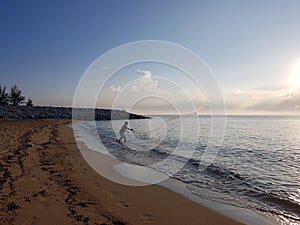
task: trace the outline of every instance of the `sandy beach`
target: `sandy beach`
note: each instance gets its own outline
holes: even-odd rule
[[[188,199],[179,194],[157,185],[139,187],[125,186],[109,181],[98,174],[86,163],[77,147],[72,130],[68,125],[72,121],[59,119],[21,120],[1,119],[0,164],[1,173],[0,188],[1,198],[0,209],[0,224],[103,224],[173,224],[187,225],[191,224],[204,225],[215,224],[229,225],[242,224]],[[91,153],[93,157],[102,157],[97,153]]]

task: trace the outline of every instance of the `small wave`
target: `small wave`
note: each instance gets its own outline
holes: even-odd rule
[[[206,173],[211,174],[214,176],[218,176],[218,178],[221,178],[227,180],[236,180],[245,181],[245,177],[244,179],[240,174],[236,173],[229,169],[225,168],[220,168],[220,167],[213,164],[212,164],[208,166],[208,167],[205,171]]]
[[[170,154],[164,151],[157,149],[153,148],[155,149],[151,149],[150,152],[154,153],[152,154],[157,154],[165,158],[169,156]]]
[[[266,193],[268,194],[263,194],[256,196],[258,197],[263,201],[266,203],[276,206],[278,208],[291,212],[296,213],[299,217],[300,215],[300,206],[298,203],[291,201],[293,200],[284,199],[280,197],[270,193]]]

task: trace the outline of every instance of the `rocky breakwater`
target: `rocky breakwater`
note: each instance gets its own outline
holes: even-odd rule
[[[72,119],[72,108],[68,107],[62,107],[40,106],[34,106],[30,107],[22,106],[0,106],[0,118],[6,118],[29,119],[54,118]],[[124,119],[145,119],[150,117],[144,116],[126,112],[126,111],[110,109],[100,109],[80,108],[75,109],[76,115],[76,119],[85,120],[89,120],[93,119],[98,120]]]

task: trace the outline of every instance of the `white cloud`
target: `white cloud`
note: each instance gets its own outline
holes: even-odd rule
[[[267,90],[259,90],[255,89],[251,90],[232,89],[231,88],[230,92],[235,95],[243,96],[247,96],[252,98],[255,99],[271,97],[279,97],[284,96],[288,94],[287,90],[283,89]]]
[[[121,88],[121,86],[117,86],[117,87],[113,85],[110,87],[110,89],[111,91],[115,93],[116,93],[120,92]]]
[[[113,85],[102,93],[101,101],[99,102],[103,106],[111,108],[111,107],[118,108],[126,108],[128,111],[133,104],[135,108],[132,110],[141,111],[148,113],[154,112],[161,113],[174,113],[174,107],[181,112],[188,113],[197,110],[198,112],[202,112],[208,109],[208,104],[202,92],[194,88],[186,89],[184,88],[184,84],[176,84],[163,78],[155,77],[150,70],[139,70],[136,70],[137,78],[131,82],[128,86],[122,86]]]
[[[158,81],[152,79],[152,72],[148,70],[139,70],[139,68],[136,72],[137,75],[139,76],[137,80],[136,79],[132,85],[132,90],[136,92],[142,91],[143,92],[153,93],[154,92],[160,91],[162,90],[158,88]]]
[[[300,89],[293,89],[286,87],[282,88],[267,89],[256,89],[248,90],[234,89],[230,90],[229,95],[228,93],[227,99],[231,102],[238,103],[240,109],[244,110],[248,110],[271,111],[275,112],[284,111],[292,111],[299,110],[300,100]]]
[[[136,72],[136,74],[144,77],[151,77],[152,76],[152,72],[147,70],[142,70],[138,69]]]

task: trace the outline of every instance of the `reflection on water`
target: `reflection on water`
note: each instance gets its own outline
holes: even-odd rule
[[[174,160],[167,165],[155,168],[167,174],[176,167],[175,163],[186,162],[185,166],[177,173],[173,177],[184,182],[191,192],[204,198],[255,210],[261,213],[270,215],[277,220],[279,224],[298,224],[300,220],[300,117],[232,116],[227,118],[227,127],[223,144],[215,160],[205,171],[198,171],[200,157],[206,149],[207,144],[210,139],[211,117],[188,117],[184,122],[187,129],[182,137],[182,130],[176,121],[169,123],[160,121],[152,121],[152,127],[149,126],[151,120],[131,120],[129,125],[136,131],[128,134],[128,148],[124,148],[121,152],[112,150],[115,157],[132,164],[147,165],[151,168],[153,164],[172,156]],[[99,132],[107,146],[111,145],[112,139],[118,135],[118,130],[124,121],[114,121],[113,126],[110,121],[97,122]],[[175,149],[181,136],[185,147],[175,153]],[[197,136],[197,145],[192,155],[186,153],[195,147],[192,144],[195,132]],[[164,121],[168,121],[171,117],[163,116]],[[218,116],[213,120],[218,121]],[[201,122],[198,127],[197,121]],[[159,122],[163,125],[160,128]]]

